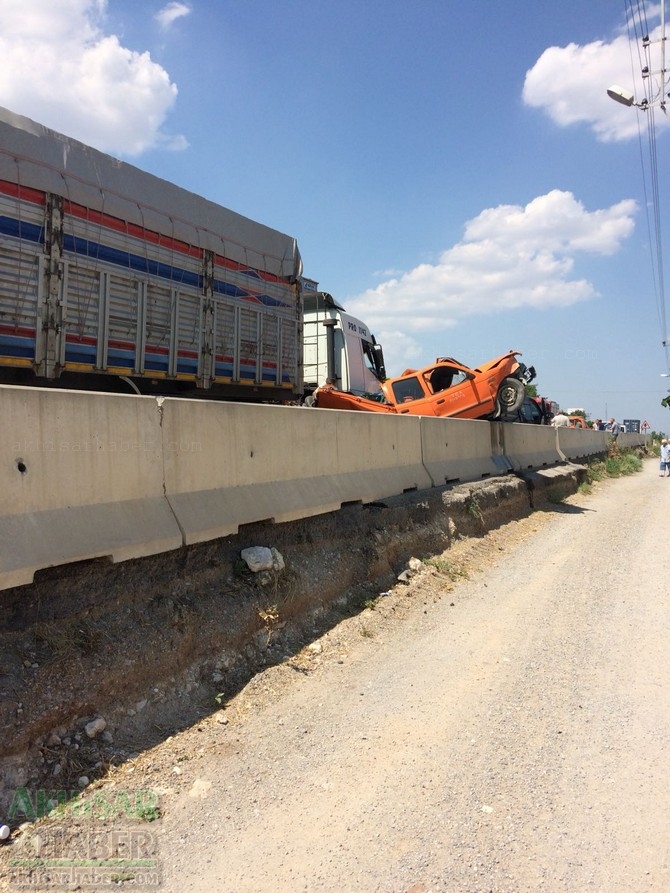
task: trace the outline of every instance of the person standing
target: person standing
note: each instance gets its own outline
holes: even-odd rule
[[[670,445],[667,439],[663,438],[661,442],[660,455],[660,477],[670,477]]]
[[[610,418],[610,433],[613,439],[616,440],[620,433],[620,425],[614,418]]]

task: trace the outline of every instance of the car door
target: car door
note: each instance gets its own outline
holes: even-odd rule
[[[435,391],[430,399],[431,407],[431,414],[438,416],[476,418],[488,413],[491,409],[487,391],[478,380],[475,373],[465,367],[454,365],[446,367],[441,364],[426,371],[426,378],[429,383],[435,382],[439,383],[441,379],[450,376],[451,381],[448,387]]]

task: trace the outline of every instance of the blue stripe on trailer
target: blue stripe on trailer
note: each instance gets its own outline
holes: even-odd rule
[[[40,244],[44,241],[44,226],[33,224],[20,220],[5,216],[0,216],[0,233]]]
[[[149,359],[149,355],[145,355],[145,370],[168,372],[168,361],[167,356],[164,361],[156,359],[153,360]]]
[[[97,350],[95,345],[91,345],[76,343],[66,342],[65,359],[66,363],[88,364],[92,367],[95,365]]]
[[[89,240],[69,235],[64,235],[64,249],[74,254],[100,261],[179,284],[188,285],[202,291],[203,285],[203,276],[176,266],[159,262]],[[0,216],[0,233],[39,244],[44,242],[44,227],[6,216]],[[213,284],[213,293],[240,299],[251,299],[270,307],[291,307],[288,303],[267,294],[252,294],[246,290],[226,281],[217,279]],[[247,275],[258,278],[252,271],[242,271]]]
[[[4,335],[0,335],[0,355],[8,357],[34,359],[35,355],[35,337],[28,337]]]

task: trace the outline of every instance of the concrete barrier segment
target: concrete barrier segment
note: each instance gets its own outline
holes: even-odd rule
[[[31,582],[36,569],[103,556],[118,560],[178,548],[182,542],[179,528],[164,495],[160,413],[154,398],[0,385],[0,411],[3,422],[0,432],[0,588]]]
[[[518,423],[507,423],[502,426],[504,452],[514,471],[522,471],[552,466],[565,459],[559,448],[557,430],[550,426]]]
[[[651,440],[650,436],[642,433],[623,433],[619,435],[619,442],[622,447],[626,448],[643,447],[649,444]]]
[[[421,461],[420,420],[358,412],[263,405],[220,403],[216,404],[168,398],[162,404],[166,495],[188,544],[235,533],[240,525],[264,520],[285,521],[335,510],[345,503],[374,501],[410,490],[429,488],[433,484]]]
[[[424,466],[430,476],[433,486],[442,486],[446,483],[461,481],[466,482],[506,473],[511,467],[503,454],[499,426],[485,421],[421,417],[421,446]]]
[[[591,429],[571,428],[557,428],[559,448],[562,454],[570,461],[585,459],[606,453],[610,439],[609,434],[604,431],[595,431]]]

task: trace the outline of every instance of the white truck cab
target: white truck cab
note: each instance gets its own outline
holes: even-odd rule
[[[381,393],[380,383],[386,376],[382,349],[365,323],[347,313],[328,293],[306,289],[303,293],[304,387],[306,395],[328,382],[338,389],[358,395],[376,396]]]

